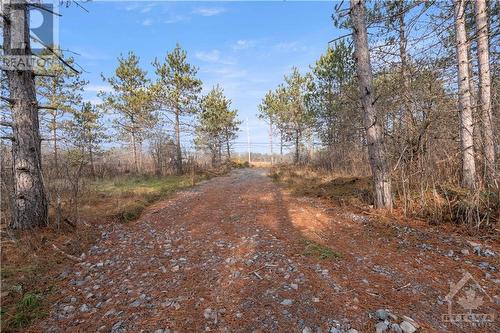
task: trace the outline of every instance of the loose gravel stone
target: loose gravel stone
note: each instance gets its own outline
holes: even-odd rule
[[[400,324],[401,330],[405,333],[412,333],[416,332],[416,328],[410,323],[408,321],[404,321]]]
[[[375,311],[374,315],[378,320],[382,320],[383,321],[388,319],[389,315],[389,313],[384,309],[379,309]]]
[[[376,331],[376,333],[383,333],[387,331],[388,327],[388,325],[384,322],[378,322],[375,327]]]

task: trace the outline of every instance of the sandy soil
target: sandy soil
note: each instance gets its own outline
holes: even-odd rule
[[[57,276],[58,296],[49,316],[31,328],[32,332],[203,332],[336,332],[346,332],[350,327],[360,332],[374,332],[377,321],[372,315],[375,310],[385,308],[398,317],[392,322],[401,322],[403,315],[410,317],[420,325],[419,332],[498,332],[499,290],[499,244],[480,244],[481,250],[475,253],[472,245],[463,237],[444,234],[424,224],[407,225],[381,222],[374,216],[359,215],[319,199],[293,197],[268,178],[265,169],[236,170],[227,176],[216,178],[151,207],[134,223],[102,226],[100,241],[77,263]],[[466,270],[484,290],[476,289],[483,302],[474,312],[495,314],[498,319],[487,327],[447,324],[441,317],[448,312],[448,303],[445,298],[450,290],[450,283],[458,283]],[[458,302],[460,291],[452,301],[452,313],[465,312]],[[476,285],[472,278],[467,284]]]

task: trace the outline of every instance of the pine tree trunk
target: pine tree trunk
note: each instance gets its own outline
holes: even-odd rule
[[[219,166],[222,162],[222,144],[223,143],[219,142],[218,147],[218,164]]]
[[[280,161],[282,161],[283,157],[283,135],[280,131]]]
[[[13,156],[14,189],[13,218],[9,226],[13,229],[29,229],[47,224],[48,216],[48,203],[43,181],[41,158],[41,140],[39,130],[38,107],[35,90],[33,70],[6,70],[12,106]],[[28,14],[27,1],[15,1],[9,6],[9,2],[3,4],[4,24],[3,48],[5,56],[31,57],[31,53],[28,24]]]
[[[175,120],[175,124],[176,144],[176,168],[177,174],[182,174],[182,155],[180,139],[180,114],[179,116],[180,111],[176,109]]]
[[[52,123],[51,121],[52,129],[52,134],[53,148],[54,168],[55,172],[58,177],[59,174],[59,166],[58,155],[57,136],[57,127],[56,129],[57,123],[56,114],[54,114],[52,118]]]
[[[353,23],[356,65],[356,70],[358,78],[362,105],[364,112],[364,124],[366,132],[366,139],[368,146],[369,159],[372,172],[374,187],[375,206],[378,208],[392,209],[392,200],[390,175],[388,171],[384,147],[382,127],[376,113],[376,109],[374,103],[375,98],[374,94],[372,72],[369,54],[366,23],[365,22],[365,13],[364,0],[351,0],[351,18]]]
[[[92,143],[90,143],[89,148],[89,156],[91,167],[91,175],[92,179],[95,179],[96,177],[96,173],[94,159],[92,145]]]
[[[133,130],[131,133],[132,149],[133,149],[134,167],[134,171],[137,175],[139,171],[138,164],[137,152],[136,145],[136,138],[135,133]]]
[[[496,168],[493,135],[491,99],[491,77],[489,63],[488,17],[486,0],[475,0],[475,17],[478,34],[477,42],[478,46],[480,100],[481,120],[483,140],[483,150],[485,169],[485,178],[487,186],[491,187],[498,186],[498,184],[495,185],[496,177]]]
[[[403,87],[404,122],[406,129],[410,131],[413,126],[413,117],[411,105],[409,95],[410,97],[410,75],[408,71],[408,59],[407,48],[406,27],[404,19],[404,9],[403,2],[399,2],[398,8],[400,12],[399,17],[399,48],[401,63],[401,72]],[[411,140],[411,136],[409,139]]]
[[[298,164],[300,160],[300,158],[299,153],[300,155],[299,148],[299,131],[296,131],[295,140],[295,164]]]
[[[143,161],[142,144],[142,140],[139,140],[138,145],[138,159],[139,173],[142,173],[143,171]]]
[[[469,63],[467,45],[467,39],[465,23],[465,0],[454,0],[456,41],[458,68],[459,107],[460,113],[460,121],[461,125],[460,129],[462,157],[462,186],[469,189],[474,189],[476,185],[475,178],[476,174],[474,154],[473,129],[473,123],[470,88]]]
[[[275,164],[274,163],[273,148],[273,135],[272,120],[270,117],[269,124],[269,133],[270,147],[271,161],[271,165]]]

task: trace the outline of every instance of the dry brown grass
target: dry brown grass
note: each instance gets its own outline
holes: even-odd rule
[[[472,235],[479,235],[483,237],[494,237],[498,234],[497,223],[500,218],[500,192],[487,190],[471,192],[455,186],[443,184],[426,190],[414,189],[411,193],[407,193],[406,200],[396,195],[395,200],[395,209],[390,215],[394,218],[413,218],[422,219],[431,224],[449,224],[458,227],[459,231]],[[276,181],[286,184],[293,194],[325,198],[341,205],[348,205],[364,209],[371,208],[373,202],[371,177],[356,177],[319,170],[301,166],[280,165],[272,168],[270,174]]]
[[[45,305],[46,301],[55,291],[53,282],[56,278],[60,267],[71,261],[66,255],[54,248],[55,246],[66,254],[78,256],[89,248],[97,238],[97,229],[89,224],[81,224],[76,229],[67,225],[58,229],[50,227],[42,230],[27,232],[8,233],[3,229],[2,236],[2,244],[1,257],[2,261],[1,274],[2,284],[1,288],[2,308],[2,332],[16,332],[29,325],[32,320],[46,316]]]
[[[272,178],[289,186],[293,194],[325,198],[331,200],[340,205],[349,205],[368,206],[373,204],[373,199],[371,189],[371,181],[369,177],[353,177],[324,171],[320,171],[305,167],[296,167],[288,165],[280,165],[272,168],[270,172]]]

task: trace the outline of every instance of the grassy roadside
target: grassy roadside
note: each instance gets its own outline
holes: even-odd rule
[[[95,181],[88,186],[81,200],[79,211],[79,221],[71,224],[64,223],[59,229],[51,226],[42,230],[12,234],[2,229],[1,264],[0,270],[1,276],[1,332],[18,332],[30,326],[33,321],[45,317],[52,299],[57,293],[55,282],[63,267],[74,261],[72,257],[78,257],[85,252],[97,241],[99,234],[98,225],[102,224],[130,222],[138,218],[145,208],[172,195],[178,191],[192,186],[201,181],[226,173],[228,170],[206,172],[196,175],[159,177],[145,176],[118,177],[114,179]]]
[[[113,218],[121,222],[127,222],[137,219],[145,208],[152,204],[173,194],[182,189],[190,187],[203,180],[211,177],[205,174],[193,177],[185,176],[179,176],[151,177],[149,176],[121,178],[99,182],[92,185],[94,195],[90,196],[81,209],[82,215],[95,218],[99,215],[109,218]]]

